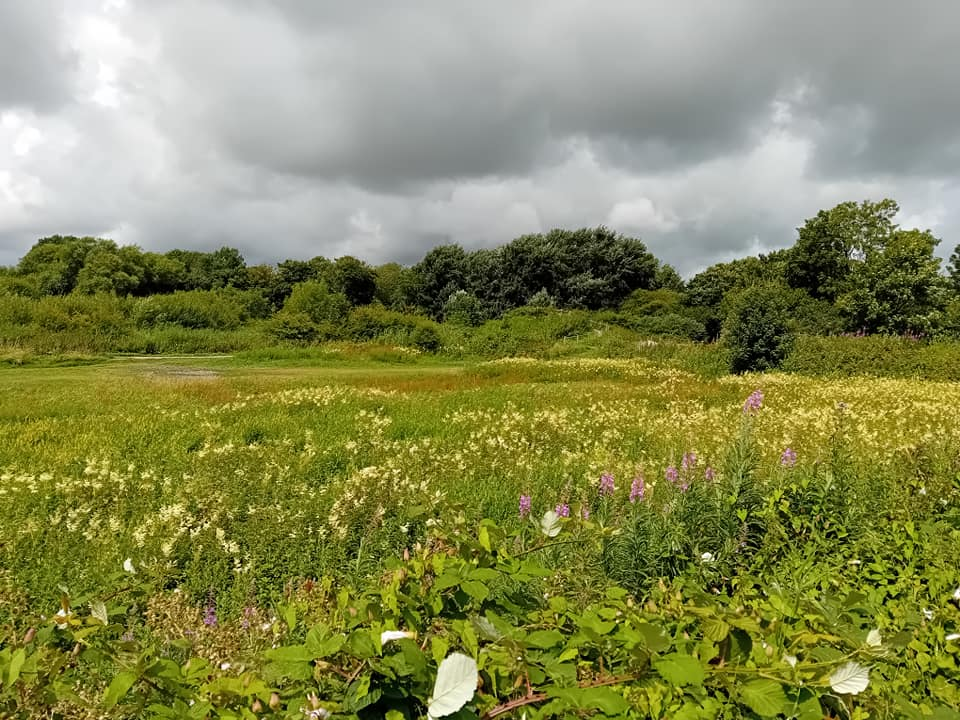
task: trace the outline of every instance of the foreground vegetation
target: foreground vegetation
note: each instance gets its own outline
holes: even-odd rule
[[[12,369],[0,372],[0,715],[19,717],[571,717],[956,717],[960,709],[960,573],[955,550],[960,539],[960,386],[928,380],[691,373],[689,352],[659,345],[645,348],[648,358],[505,360],[467,364],[417,352],[344,346],[207,360],[124,361],[85,367]]]

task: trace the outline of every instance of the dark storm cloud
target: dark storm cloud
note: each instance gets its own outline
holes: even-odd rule
[[[77,1],[65,4],[8,3],[0,7],[0,63],[28,58],[0,76],[0,103],[49,112],[42,118],[22,114],[0,126],[0,174],[0,263],[22,253],[38,234],[89,231],[155,249],[236,245],[253,261],[350,253],[375,261],[414,260],[442,240],[477,247],[498,245],[523,232],[601,224],[641,237],[659,255],[688,273],[717,260],[790,244],[802,220],[843,200],[894,196],[910,220],[933,225],[950,249],[959,226],[957,187],[949,182],[960,168],[960,98],[951,76],[960,59],[960,7],[946,0],[921,3],[871,2],[588,2],[471,3],[454,1],[320,3],[309,0]],[[69,48],[66,56],[34,48]]]

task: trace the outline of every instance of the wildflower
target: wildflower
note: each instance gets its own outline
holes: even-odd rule
[[[521,494],[519,501],[519,517],[522,519],[526,519],[531,513],[531,495]]]
[[[714,559],[714,555],[709,552],[705,552],[701,554],[701,561],[705,563],[711,563]]]
[[[215,603],[211,593],[208,603],[205,607],[203,621],[204,625],[211,627],[216,626],[218,621]]]
[[[127,558],[123,564],[123,570],[128,573],[132,574],[136,574],[136,570],[131,558]]]
[[[569,517],[570,511],[569,504],[560,502],[556,507],[554,512],[561,517]]]
[[[707,481],[713,481],[716,476],[716,472],[711,466],[707,466],[704,472],[704,476]]]
[[[785,467],[794,467],[796,463],[797,457],[796,452],[789,447],[786,447],[781,455],[780,464]]]
[[[644,498],[645,492],[645,483],[642,475],[638,475],[632,480],[629,499],[632,504],[640,500],[641,502]]]
[[[248,630],[251,626],[251,619],[255,618],[256,614],[256,608],[251,606],[244,607],[243,616],[241,620],[241,626],[244,630]]]
[[[381,632],[381,645],[391,641],[403,639],[411,639],[416,637],[416,633],[407,631],[391,630]]]
[[[601,495],[612,495],[614,492],[614,476],[608,472],[601,475],[600,481],[599,494]]]
[[[683,455],[681,463],[681,469],[686,472],[692,469],[696,466],[697,456],[695,452],[688,452]]]
[[[743,409],[744,414],[749,414],[758,412],[761,408],[764,397],[763,393],[759,388],[750,394],[744,404]]]
[[[588,505],[583,505],[581,509],[581,516],[583,520],[589,520],[590,516],[590,511]]]
[[[127,643],[134,642],[135,638],[134,633],[129,630],[124,632],[121,637],[121,641]]]
[[[679,473],[676,467],[672,465],[667,468],[665,472],[665,476],[666,480],[674,484],[676,484],[679,478]]]

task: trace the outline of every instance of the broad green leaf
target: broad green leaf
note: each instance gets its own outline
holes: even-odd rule
[[[624,699],[622,695],[611,688],[607,687],[598,687],[584,690],[581,700],[583,708],[596,708],[608,716],[615,716],[622,717],[630,708],[630,704]]]
[[[829,680],[831,688],[836,692],[842,694],[857,694],[866,689],[869,683],[869,668],[861,665],[855,662],[848,662],[835,670],[830,676]]]
[[[8,678],[7,685],[11,686],[15,684],[19,678],[21,671],[26,660],[26,654],[25,649],[21,648],[12,655],[8,669]]]
[[[635,629],[640,632],[643,637],[646,648],[653,652],[659,652],[667,649],[670,645],[670,639],[661,627],[645,622],[638,622]]]
[[[867,634],[866,641],[866,645],[872,648],[877,648],[881,647],[882,643],[882,637],[880,633],[879,629],[873,629]]]
[[[124,671],[117,674],[113,679],[105,692],[104,699],[104,705],[108,708],[112,708],[123,698],[133,685],[137,679],[134,673]]]
[[[308,633],[306,639],[306,648],[312,659],[320,659],[328,657],[340,651],[346,641],[346,637],[340,633],[329,635],[329,629],[324,625],[316,625]]]
[[[672,653],[652,661],[657,672],[668,682],[677,686],[701,686],[705,678],[705,672],[700,662],[694,657],[680,653]]]
[[[473,599],[481,603],[489,596],[489,590],[485,584],[477,581],[468,580],[461,583],[461,589],[469,595]]]
[[[561,532],[561,526],[560,517],[554,510],[549,510],[544,513],[540,523],[540,527],[543,534],[551,538],[555,537]]]
[[[789,699],[781,683],[770,679],[759,679],[745,683],[740,691],[740,698],[751,710],[762,717],[775,717],[785,714],[792,709],[793,704]]]
[[[306,645],[291,645],[268,650],[264,653],[267,659],[276,662],[288,663],[289,662],[310,662],[315,658]]]
[[[478,541],[481,547],[485,550],[489,552],[491,551],[491,545],[488,528],[485,526],[481,526],[478,533]]]
[[[526,643],[530,646],[542,649],[545,649],[559,645],[564,642],[564,635],[556,630],[542,630],[531,633],[526,639]]]
[[[442,661],[438,669],[436,681],[428,705],[428,714],[430,718],[439,718],[455,713],[471,700],[476,690],[479,677],[477,665],[473,659],[460,653],[453,653]]]
[[[731,627],[724,621],[718,618],[710,618],[703,623],[703,632],[705,637],[710,640],[718,643],[727,637]]]

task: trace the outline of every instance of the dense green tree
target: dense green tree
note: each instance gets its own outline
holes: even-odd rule
[[[682,279],[679,274],[673,266],[669,264],[660,264],[656,271],[652,284],[652,289],[660,289],[678,292],[682,292],[684,288],[684,284]]]
[[[960,243],[954,249],[948,262],[947,269],[949,279],[954,293],[960,295]]]
[[[38,240],[20,261],[17,267],[17,274],[21,276],[34,276],[41,293],[45,295],[64,295],[70,293],[76,285],[78,276],[84,264],[87,254],[101,243],[108,242],[89,237],[81,237],[55,235]]]
[[[327,281],[331,291],[343,294],[353,306],[369,305],[374,299],[376,291],[376,273],[369,265],[351,256],[345,256],[336,259],[327,272]]]
[[[112,242],[105,241],[100,243],[86,255],[84,264],[77,276],[75,291],[84,294],[106,293],[121,296],[134,294],[145,284],[146,270],[143,255],[139,248],[132,246],[118,247]]]
[[[771,284],[762,284],[750,287],[738,293],[732,300],[730,312],[724,324],[723,339],[730,354],[730,368],[732,372],[765,371],[779,367],[792,349],[795,336],[791,323],[788,303],[782,286]]]
[[[431,317],[438,318],[442,316],[443,306],[452,294],[458,290],[465,289],[467,272],[467,254],[460,245],[442,245],[434,248],[427,253],[422,260],[413,267],[413,281],[410,289],[411,293],[410,302],[424,309]]]
[[[388,309],[398,310],[404,306],[413,272],[397,263],[393,262],[374,267],[375,287],[374,299]]]
[[[873,333],[916,333],[929,334],[936,330],[944,301],[941,291],[940,259],[933,253],[939,241],[929,231],[911,230],[896,230],[880,248],[872,248],[863,260],[852,271],[849,289],[838,298],[838,304],[848,323],[850,329]]]
[[[884,247],[897,229],[892,219],[900,209],[895,200],[885,199],[878,202],[844,202],[829,210],[822,210],[798,229],[798,239],[791,250],[783,270],[789,286],[805,290],[814,297],[833,301],[848,289],[856,262],[861,261]]]

